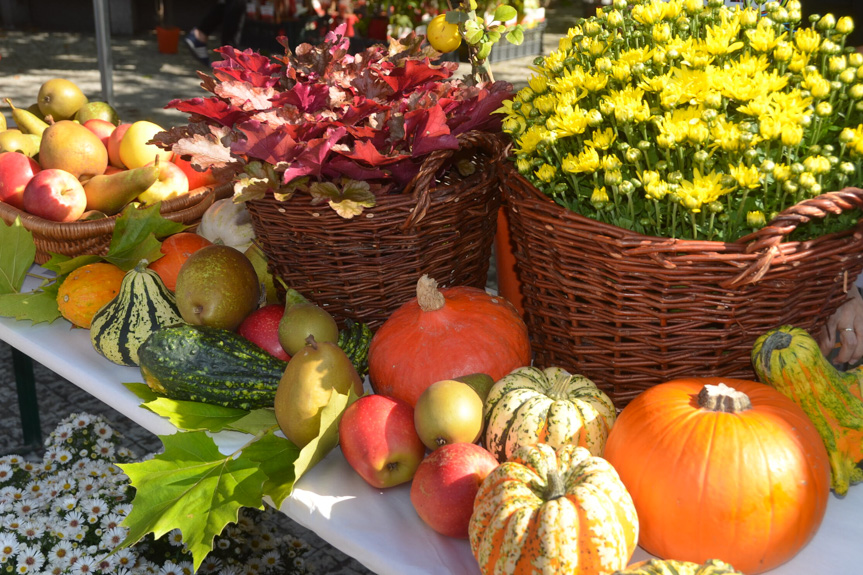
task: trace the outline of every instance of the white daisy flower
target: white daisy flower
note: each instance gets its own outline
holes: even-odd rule
[[[124,540],[127,534],[127,529],[120,527],[114,527],[107,530],[102,534],[101,541],[101,547],[104,549],[112,550],[118,547]]]
[[[48,555],[48,563],[52,565],[57,565],[63,567],[68,566],[70,557],[73,548],[71,543],[67,541],[60,541],[53,546]]]
[[[5,532],[0,532],[0,562],[4,562],[18,551],[20,545],[16,537],[13,533],[4,531]]]
[[[206,574],[219,573],[222,566],[222,563],[220,559],[216,557],[212,556],[207,556],[204,560],[199,568],[199,572]]]
[[[6,462],[2,462],[4,463],[0,463],[0,483],[4,482],[11,479],[13,474],[13,469],[11,465]]]
[[[75,575],[86,575],[94,573],[98,570],[98,561],[92,557],[82,556],[81,559],[72,566],[71,573]]]
[[[167,534],[167,541],[174,546],[179,547],[183,547],[183,537],[182,533],[180,529],[175,528]]]
[[[18,528],[18,534],[28,540],[35,540],[41,538],[44,532],[44,528],[36,522],[29,520],[24,520]]]
[[[182,571],[180,567],[172,561],[168,560],[167,559],[158,572],[161,575],[182,575]]]
[[[85,517],[81,512],[77,511],[73,511],[66,515],[65,519],[66,523],[70,528],[77,529],[81,528],[85,526]]]
[[[128,548],[124,548],[116,552],[113,556],[115,560],[115,564],[122,567],[126,568],[130,568],[135,565],[136,557],[134,553]]]
[[[40,570],[45,561],[45,557],[36,545],[21,545],[16,556],[16,560],[18,565],[18,573],[27,573]],[[22,571],[22,567],[26,568],[26,570]]]

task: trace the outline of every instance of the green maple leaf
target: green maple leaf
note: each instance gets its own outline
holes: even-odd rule
[[[321,422],[318,436],[302,448],[294,463],[294,472],[297,479],[310,469],[327,455],[338,443],[338,425],[345,408],[359,398],[351,386],[348,394],[332,393],[328,403],[321,412]]]
[[[243,456],[257,463],[267,476],[263,489],[264,494],[269,495],[275,507],[280,508],[283,502],[292,492],[295,482],[298,477],[291,462],[295,461],[301,450],[291,442],[272,433],[268,433],[252,444],[244,450]]]
[[[109,249],[104,259],[125,271],[131,270],[142,258],[153,262],[162,255],[160,251],[161,242],[157,238],[165,237],[182,231],[188,227],[186,225],[163,218],[159,212],[161,203],[158,202],[150,206],[139,208],[131,204],[126,207],[116,222]]]
[[[17,320],[28,320],[35,324],[45,322],[50,323],[61,317],[56,302],[56,296],[45,292],[34,292],[32,293],[13,293],[0,295],[0,316],[7,317],[12,317]]]
[[[171,423],[180,429],[192,431],[203,430],[217,432],[229,427],[237,421],[247,416],[249,412],[245,410],[224,407],[200,402],[170,399],[166,397],[158,397],[154,399],[143,403],[142,407],[170,420]]]
[[[36,251],[35,243],[31,232],[22,226],[18,217],[11,227],[4,223],[0,228],[0,294],[16,293],[20,290],[27,272],[34,263]]]
[[[202,431],[179,433],[160,437],[164,447],[163,452],[144,462],[120,465],[136,491],[131,511],[122,524],[129,529],[128,535],[119,548],[131,546],[151,531],[158,538],[176,528],[182,532],[185,544],[193,556],[193,564],[196,572],[212,548],[213,540],[229,523],[237,522],[240,507],[263,509],[262,486],[268,478],[258,462],[246,457],[221,454],[212,438]]]
[[[347,180],[341,189],[333,182],[316,182],[309,187],[309,192],[312,197],[312,205],[327,201],[330,207],[336,211],[343,218],[350,219],[362,213],[364,208],[370,208],[375,206],[376,202],[375,196],[370,190],[368,182],[363,181]]]

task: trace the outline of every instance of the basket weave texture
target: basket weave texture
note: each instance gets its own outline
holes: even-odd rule
[[[537,366],[560,366],[593,380],[620,407],[651,386],[679,377],[721,376],[755,380],[749,354],[756,338],[771,329],[788,323],[816,334],[842,302],[863,267],[863,223],[852,231],[827,235],[805,242],[785,241],[785,236],[807,220],[863,206],[863,189],[849,188],[807,200],[782,212],[766,227],[734,243],[650,237],[585,218],[554,203],[506,162],[500,163],[501,178],[525,312]]]
[[[308,195],[298,195],[281,203],[271,195],[247,203],[258,243],[267,257],[271,272],[312,301],[326,309],[339,321],[348,318],[366,323],[373,329],[383,323],[393,311],[415,296],[417,280],[424,274],[431,276],[443,287],[457,285],[485,288],[501,195],[493,162],[499,157],[500,137],[479,131],[459,135],[460,149],[433,152],[424,161],[417,175],[402,192],[377,196],[374,207],[351,219],[344,219],[326,204],[311,205]],[[463,177],[456,168],[456,163],[470,162],[474,169],[472,174]]]
[[[81,255],[105,255],[109,248],[116,221],[120,214],[96,220],[65,222],[55,222],[32,215],[0,201],[0,217],[10,226],[19,217],[24,228],[32,232],[37,251],[35,258],[36,264],[42,264],[48,261],[53,253],[74,257]],[[194,230],[207,208],[217,199],[230,196],[233,186],[229,183],[220,185],[198,188],[183,196],[162,202],[160,209],[161,215],[169,220],[189,225],[190,230]]]

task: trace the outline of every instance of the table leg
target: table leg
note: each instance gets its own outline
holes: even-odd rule
[[[42,448],[42,437],[34,377],[33,360],[28,356],[13,347],[12,351],[14,375],[15,375],[24,444],[23,449],[27,451],[35,451]]]

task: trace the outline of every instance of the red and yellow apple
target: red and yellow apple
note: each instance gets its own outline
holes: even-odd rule
[[[95,134],[100,139],[107,149],[110,136],[115,130],[116,126],[112,123],[106,120],[94,118],[83,123],[82,125]],[[110,162],[110,156],[109,158],[109,164]]]
[[[23,209],[23,193],[27,184],[41,169],[37,162],[31,158],[19,152],[2,152],[0,156],[0,200],[19,209]]]
[[[453,443],[441,446],[424,459],[418,468],[411,484],[410,499],[420,518],[435,531],[444,535],[455,538],[468,538],[468,528],[475,497],[482,482],[491,471],[496,468],[499,462],[491,453],[479,445],[471,443]]]
[[[126,132],[132,124],[130,123],[120,123],[110,135],[106,146],[108,151],[109,164],[117,168],[126,169],[126,167],[121,160],[119,150],[121,141]]]
[[[339,445],[349,465],[370,485],[377,488],[386,488],[408,482],[412,479],[425,454],[425,447],[415,430],[412,407],[404,401],[376,394],[362,396],[346,408],[339,423]]]
[[[35,174],[25,187],[22,198],[24,210],[33,215],[49,220],[60,222],[68,222],[78,220],[86,209],[87,201],[86,194],[80,181],[72,174],[60,169],[53,168],[42,170]]]
[[[144,166],[154,162],[157,156],[162,164],[168,164],[174,154],[169,150],[164,150],[154,144],[150,143],[155,135],[165,130],[158,125],[145,120],[133,122],[123,135],[119,145],[119,157],[123,164],[130,169]]]
[[[168,200],[182,195],[188,193],[189,189],[189,185],[187,177],[181,168],[172,162],[160,160],[159,167],[159,175],[156,181],[146,190],[137,196],[137,200],[143,203],[150,204],[160,201]],[[147,165],[153,165],[153,161],[151,163]]]
[[[280,304],[270,304],[259,308],[248,315],[241,323],[237,329],[237,333],[278,359],[288,361],[290,357],[279,342],[279,325],[284,313],[284,306]]]

